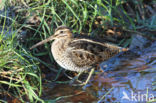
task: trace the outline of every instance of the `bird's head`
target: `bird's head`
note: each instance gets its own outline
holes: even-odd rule
[[[65,39],[73,38],[72,37],[72,32],[68,27],[64,26],[58,26],[60,27],[56,28],[55,33],[53,35],[46,39],[32,46],[30,49],[32,49],[38,46],[43,44],[52,40]]]
[[[55,31],[55,33],[50,37],[52,40],[55,39],[70,38],[72,37],[72,33],[70,29],[71,28],[69,28],[65,26],[59,26]]]

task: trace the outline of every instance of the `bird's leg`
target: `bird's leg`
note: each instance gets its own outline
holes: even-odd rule
[[[92,68],[88,76],[86,81],[80,85],[84,85],[88,84],[89,81],[91,77],[94,72],[94,70],[96,69]]]
[[[85,82],[82,83],[82,82],[79,84],[72,84],[75,80],[78,80],[78,78],[83,72],[78,73],[78,75],[71,80],[73,81],[69,82],[74,86],[79,86],[86,85],[89,81],[92,75],[93,74],[95,69],[93,68],[92,67],[91,71],[90,71],[88,76]]]
[[[83,72],[79,72],[78,75],[71,79],[70,83],[68,83],[72,85],[76,79],[77,81],[79,77],[82,73]]]

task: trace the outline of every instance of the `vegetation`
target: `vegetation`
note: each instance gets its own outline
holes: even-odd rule
[[[73,33],[85,34],[92,36],[97,36],[105,38],[112,42],[124,47],[128,47],[132,38],[131,34],[138,33],[136,34],[142,35],[151,39],[153,41],[155,37],[154,33],[156,30],[156,17],[154,9],[155,1],[153,0],[88,0],[90,1],[84,0],[24,0],[2,0],[0,4],[0,31],[1,29],[0,38],[0,97],[0,101],[3,102],[8,101],[8,99],[16,98],[18,100],[23,102],[27,101],[34,102],[38,101],[43,102],[40,98],[42,91],[41,64],[40,63],[46,67],[47,69],[57,73],[59,72],[58,66],[56,66],[50,51],[50,44],[45,44],[45,47],[40,47],[30,52],[29,47],[53,34],[55,28],[60,25],[66,25],[73,29]]]

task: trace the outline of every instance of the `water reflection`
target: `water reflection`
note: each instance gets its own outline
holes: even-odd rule
[[[130,50],[130,51],[123,53],[121,53],[115,57],[101,64],[101,68],[107,73],[103,73],[98,77],[97,78],[99,79],[96,79],[99,84],[103,84],[105,82],[109,82],[114,89],[110,93],[104,100],[103,98],[103,102],[109,102],[132,103],[145,102],[154,99],[156,96],[156,91],[152,89],[156,86],[151,84],[154,82],[155,82],[156,76],[156,42],[152,42],[150,46],[150,43],[149,46],[145,47],[135,47]],[[114,100],[110,101],[112,97],[117,98]],[[104,84],[102,88],[104,88],[106,87]],[[98,97],[100,97],[102,96],[100,93]],[[106,78],[109,78],[109,80],[106,80]]]

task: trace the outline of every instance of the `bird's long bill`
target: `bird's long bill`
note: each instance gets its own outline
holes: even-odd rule
[[[50,36],[50,37],[46,39],[41,41],[42,42],[39,42],[31,47],[30,50],[37,47],[38,46],[39,46],[52,40],[53,40],[53,37],[55,36]]]

